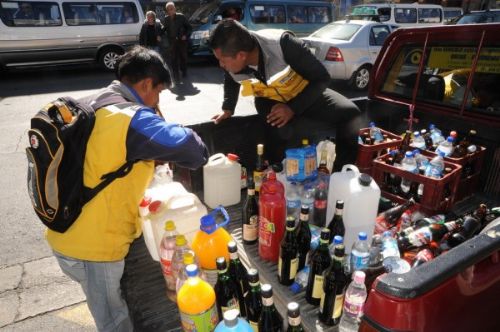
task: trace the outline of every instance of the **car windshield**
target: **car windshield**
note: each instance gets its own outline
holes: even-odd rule
[[[500,22],[500,11],[496,11],[494,12],[470,13],[463,16],[457,21],[457,24],[462,24],[483,23],[487,23]]]
[[[325,26],[312,34],[311,37],[327,39],[350,40],[355,33],[362,27],[358,24],[337,23],[333,23]]]

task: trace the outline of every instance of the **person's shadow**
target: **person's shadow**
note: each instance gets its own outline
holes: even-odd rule
[[[197,87],[194,86],[189,78],[183,78],[183,80],[179,83],[175,83],[174,87],[169,90],[174,94],[177,95],[176,100],[180,101],[184,101],[186,96],[192,96],[196,95],[201,92],[200,91]]]

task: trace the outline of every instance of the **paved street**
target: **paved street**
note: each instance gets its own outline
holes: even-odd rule
[[[95,331],[94,326],[84,300],[84,296],[79,286],[62,274],[44,239],[44,227],[37,219],[31,207],[26,189],[26,159],[24,150],[28,143],[27,132],[29,120],[41,106],[60,96],[69,95],[77,98],[92,93],[105,86],[113,79],[113,74],[104,72],[97,68],[80,66],[64,68],[22,71],[17,70],[0,77],[0,168],[2,176],[0,178],[0,217],[2,229],[0,236],[0,331]],[[184,124],[192,124],[207,121],[220,110],[222,95],[222,73],[214,64],[198,63],[191,66],[189,76],[185,83],[173,89],[162,93],[160,107],[167,120]],[[236,112],[240,116],[254,113],[252,98],[240,98]],[[360,95],[351,93],[343,86],[339,86],[340,91],[353,97]]]

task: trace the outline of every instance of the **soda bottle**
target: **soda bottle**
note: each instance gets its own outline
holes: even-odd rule
[[[164,227],[165,231],[160,244],[160,261],[163,275],[165,279],[167,288],[169,290],[175,290],[176,284],[176,280],[172,273],[172,260],[175,250],[175,240],[177,233],[175,223],[171,220],[167,220]]]
[[[458,221],[452,221],[445,223],[435,223],[425,227],[420,228],[409,234],[398,237],[398,245],[401,251],[406,251],[410,249],[417,248],[430,244],[432,242],[439,242],[448,233],[458,229],[459,225]]]
[[[320,182],[316,189],[315,193],[314,208],[314,215],[313,224],[321,228],[325,227],[326,222],[327,204],[328,194],[326,185],[324,182]]]
[[[406,203],[398,205],[385,211],[377,216],[376,220],[375,229],[375,234],[381,234],[385,231],[397,226],[399,220],[405,211],[407,210],[415,204],[414,198],[410,198]]]
[[[396,239],[394,238],[392,233],[389,231],[385,231],[382,236],[382,257],[384,260],[390,257],[400,257],[400,252],[398,248],[398,244]]]
[[[418,170],[416,161],[413,156],[413,154],[411,151],[407,151],[405,155],[405,157],[402,161],[401,165],[403,170],[408,172],[411,173],[418,173]],[[401,183],[401,189],[402,195],[408,197],[410,192],[412,181],[408,179],[403,177]]]
[[[330,231],[330,243],[332,243],[335,236],[340,235],[338,236],[344,237],[345,233],[345,227],[343,219],[343,212],[344,204],[343,200],[337,200],[336,203],[336,207],[334,216],[330,222],[328,226],[328,228]]]
[[[369,125],[370,130],[369,130],[371,141],[372,139],[373,144],[377,144],[383,142],[383,136],[381,130],[377,127],[376,127],[374,122],[370,122]]]
[[[288,216],[294,216],[296,219],[299,215],[299,214],[301,206],[301,189],[299,184],[294,182],[291,182],[287,184],[286,189],[286,198],[287,212],[286,212]]]
[[[355,241],[352,248],[350,256],[351,260],[350,262],[351,267],[350,271],[365,270],[368,268],[370,257],[370,246],[367,241],[367,234],[364,232],[359,232],[358,236],[358,240]]]
[[[243,243],[249,245],[257,243],[258,233],[258,222],[259,210],[257,200],[255,196],[255,185],[251,177],[248,182],[247,189],[248,193],[242,211],[242,231]]]
[[[301,208],[299,219],[299,223],[296,230],[297,247],[298,265],[298,270],[302,270],[306,264],[308,254],[310,250],[311,244],[311,231],[309,225],[309,208],[304,204]]]
[[[445,168],[444,159],[445,153],[442,151],[438,151],[438,155],[431,160],[428,165],[425,172],[425,175],[429,177],[438,179],[442,178],[444,169]]]
[[[329,326],[335,326],[339,324],[343,306],[345,291],[349,280],[344,272],[343,264],[345,251],[344,245],[340,236],[336,236],[338,244],[335,245],[333,260],[331,265],[325,272],[323,287],[323,292],[320,304],[319,317],[320,321]]]
[[[428,217],[421,219],[417,220],[413,225],[403,229],[399,232],[397,237],[403,236],[407,236],[411,233],[420,228],[429,226],[430,225],[436,223],[444,223],[444,215],[435,215],[437,216]]]
[[[278,279],[281,284],[286,285],[290,285],[293,283],[295,276],[297,272],[298,265],[297,248],[297,242],[295,230],[295,218],[292,216],[288,216],[286,222],[286,231],[284,236],[281,242],[280,249],[280,253],[278,265]]]
[[[328,246],[330,238],[330,231],[326,228],[321,229],[320,243],[311,256],[310,263],[310,272],[305,297],[307,302],[315,306],[319,305],[323,291],[323,279],[324,281],[323,273],[330,265],[331,259]]]
[[[441,142],[438,146],[436,150],[436,152],[439,152],[440,151],[444,153],[444,157],[452,156],[450,155],[452,154],[454,149],[453,144],[453,139],[450,135],[446,140]]]
[[[220,257],[216,259],[216,263],[218,272],[217,282],[216,283],[214,289],[216,297],[216,303],[219,320],[223,317],[224,312],[228,310],[235,309],[239,309],[238,289],[237,282],[231,278],[228,272],[228,269],[226,261],[224,257]]]
[[[306,185],[305,184],[301,199],[301,205],[304,206],[304,205],[308,207],[309,208],[308,212],[309,220],[312,220],[314,212],[314,203],[315,189]]]
[[[341,332],[351,332],[358,331],[360,319],[363,313],[363,309],[367,296],[367,292],[365,284],[365,273],[362,271],[355,271],[353,280],[348,287],[346,293],[344,303],[343,314],[340,321],[339,330]]]
[[[230,256],[228,272],[233,281],[237,284],[238,296],[238,300],[240,309],[239,311],[242,317],[246,317],[246,310],[244,300],[244,295],[248,290],[249,288],[247,276],[247,271],[245,267],[240,260],[238,253],[237,248],[236,242],[230,241],[228,244],[228,249]]]
[[[216,300],[215,293],[212,287],[198,276],[198,267],[193,264],[186,266],[186,273],[188,278],[184,284],[179,290],[177,297],[177,303],[181,318],[181,323],[184,331],[190,331],[209,332],[213,331],[218,322],[217,310],[215,304]]]
[[[261,290],[258,271],[253,268],[248,270],[249,291],[245,295],[245,304],[247,311],[247,318],[254,332],[258,332],[258,324],[260,316],[262,309],[262,303]]]
[[[294,282],[290,285],[289,289],[294,294],[296,294],[303,290],[307,285],[308,280],[310,271],[310,269],[309,265],[307,265],[296,274]]]
[[[305,331],[303,326],[302,326],[300,314],[300,308],[298,303],[296,302],[291,302],[287,305],[288,323],[287,332],[303,332]]]
[[[261,286],[262,304],[262,309],[258,325],[258,330],[264,332],[279,332],[283,331],[283,319],[277,310],[274,304],[272,286],[269,284],[264,284]]]
[[[225,312],[223,316],[223,320],[218,324],[214,331],[215,332],[253,332],[252,327],[243,319],[238,317],[240,313],[237,309],[232,309]]]
[[[423,264],[433,259],[434,258],[434,254],[429,249],[425,248],[425,249],[420,250],[415,257],[415,260],[413,261],[412,268],[414,268]]]
[[[255,168],[253,172],[253,177],[255,184],[255,191],[260,193],[260,189],[263,181],[263,178],[266,167],[264,159],[264,145],[262,144],[258,144],[257,147],[257,156]]]
[[[414,135],[413,142],[412,140],[411,146],[421,150],[423,150],[427,147],[426,146],[424,138],[420,135],[420,133],[421,132],[415,131],[413,135]]]
[[[476,136],[476,131],[474,130],[470,130],[466,136],[459,142],[454,151],[452,156],[455,158],[460,158],[466,156],[468,152],[467,150],[468,148],[471,144],[471,139]]]
[[[285,230],[286,208],[286,204],[282,185],[276,181],[274,171],[269,174],[269,180],[264,183],[260,196],[259,201],[259,245],[258,249],[259,255],[262,259],[274,262],[277,262],[279,258],[279,246]]]

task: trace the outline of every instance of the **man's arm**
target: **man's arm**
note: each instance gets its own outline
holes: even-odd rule
[[[230,111],[233,114],[238,100],[240,88],[240,84],[234,81],[230,74],[226,70],[224,73],[224,98],[223,102],[222,109],[226,111]]]
[[[205,145],[199,136],[192,130],[176,124],[167,123],[164,119],[154,113],[149,109],[143,109],[136,112],[132,119],[128,130],[126,142],[127,152],[127,160],[152,160],[168,162],[174,162],[183,167],[195,169],[203,165],[208,159],[208,151]]]
[[[290,66],[294,70],[304,78],[310,82],[303,91],[286,104],[297,114],[301,114],[317,99],[330,84],[331,79],[326,69],[323,65],[307,48],[301,40],[286,32],[281,38],[280,43],[284,56],[285,60]]]
[[[188,40],[189,39],[192,31],[192,27],[188,20],[188,19],[185,15],[184,18],[184,27],[186,32],[186,36]]]

